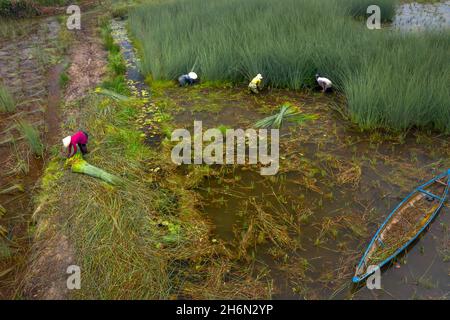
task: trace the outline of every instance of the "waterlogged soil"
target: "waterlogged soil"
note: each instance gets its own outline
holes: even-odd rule
[[[0,204],[6,211],[0,218],[0,298],[5,299],[20,296],[18,284],[21,280],[28,256],[30,241],[28,234],[29,219],[33,205],[33,194],[44,165],[43,159],[35,157],[31,152],[24,138],[16,127],[16,121],[23,120],[34,126],[40,133],[45,145],[49,146],[58,135],[59,122],[57,117],[59,104],[59,83],[63,65],[59,63],[59,50],[57,41],[59,30],[59,23],[55,17],[50,18],[29,20],[24,24],[30,31],[7,39],[0,39],[0,82],[7,87],[17,103],[16,112],[0,115],[0,194]],[[1,192],[7,189],[11,191],[5,193]]]
[[[158,92],[154,100],[170,111],[174,118],[175,128],[186,128],[192,131],[194,120],[203,121],[203,130],[225,125],[230,128],[250,128],[258,120],[270,114],[280,105],[286,102],[299,107],[304,113],[317,115],[318,119],[301,125],[285,124],[280,133],[280,167],[277,175],[264,177],[257,166],[230,166],[217,168],[218,176],[206,178],[197,190],[202,197],[202,210],[206,219],[210,219],[214,226],[213,233],[218,240],[223,242],[240,257],[240,263],[253,263],[259,275],[264,269],[268,278],[273,280],[273,298],[306,298],[310,299],[337,298],[375,299],[448,298],[449,268],[448,260],[449,218],[448,209],[444,208],[427,233],[404,255],[397,260],[394,266],[382,271],[382,290],[353,287],[351,281],[355,266],[376,230],[394,207],[417,185],[432,178],[449,167],[450,142],[447,136],[412,132],[405,136],[392,136],[382,132],[363,133],[334,109],[344,102],[334,94],[302,93],[280,90],[267,90],[259,96],[248,95],[244,87],[225,89],[195,88],[178,88],[174,86]]]

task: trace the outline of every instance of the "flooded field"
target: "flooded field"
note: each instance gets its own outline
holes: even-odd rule
[[[404,31],[416,31],[430,29],[437,29],[450,28],[450,1],[444,1],[442,2],[425,4],[412,2],[399,6],[396,17],[393,22],[394,27]]]
[[[195,189],[202,198],[199,205],[204,217],[212,223],[211,241],[223,243],[232,253],[234,268],[251,269],[253,276],[271,284],[271,297],[278,299],[349,299],[448,299],[449,267],[449,209],[444,209],[423,237],[382,274],[382,291],[352,286],[351,280],[357,263],[379,225],[391,211],[411,190],[449,167],[450,142],[447,136],[413,131],[403,135],[390,135],[385,132],[361,132],[339,112],[344,104],[343,98],[335,94],[307,93],[270,89],[257,96],[248,94],[245,87],[221,88],[202,87],[178,88],[174,83],[152,88],[152,102],[173,117],[172,128],[185,128],[193,131],[193,120],[203,121],[203,130],[211,128],[250,128],[258,120],[274,112],[281,104],[288,103],[299,107],[303,113],[317,115],[317,120],[306,121],[303,125],[285,124],[280,133],[280,170],[276,176],[262,177],[257,166],[239,166],[211,167],[200,186]],[[113,22],[115,36],[125,49],[125,58],[129,67],[128,75],[138,93],[147,89],[135,69],[135,55],[129,53],[131,49],[122,22]],[[155,130],[152,124],[144,126],[144,132]],[[181,172],[190,172],[193,167],[180,167]]]
[[[313,94],[304,95],[280,91],[273,91],[257,98],[246,95],[244,88],[224,90],[192,89],[186,90],[174,89],[165,91],[168,99],[174,103],[176,128],[192,128],[192,119],[203,121],[203,125],[212,128],[224,125],[228,127],[245,129],[273,108],[286,101],[299,106],[303,112],[317,114],[318,118],[299,127],[288,126],[282,130],[280,171],[275,177],[261,177],[259,169],[246,166],[221,170],[219,177],[207,178],[198,191],[202,196],[202,211],[214,224],[214,233],[240,254],[242,259],[252,261],[260,268],[266,268],[274,280],[275,298],[309,298],[350,297],[352,293],[350,283],[355,264],[379,225],[396,205],[416,186],[446,169],[448,165],[449,144],[446,138],[412,133],[405,137],[394,137],[392,141],[384,141],[377,133],[361,134],[332,109],[334,98]],[[445,208],[429,232],[399,262],[399,268],[391,268],[383,274],[383,291],[374,292],[364,289],[354,293],[357,298],[401,298],[445,298],[448,291],[448,265],[446,256],[449,218]]]

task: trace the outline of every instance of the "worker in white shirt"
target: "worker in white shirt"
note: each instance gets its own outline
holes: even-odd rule
[[[322,89],[322,92],[326,92],[328,89],[332,88],[332,82],[328,78],[322,77],[318,74],[316,74],[315,77],[317,82]]]

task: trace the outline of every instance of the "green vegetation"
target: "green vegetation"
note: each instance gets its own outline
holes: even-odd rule
[[[121,74],[125,73],[126,69],[126,66],[120,51],[118,52],[110,53],[108,57],[109,62],[109,66],[112,72],[116,73],[117,74]]]
[[[0,16],[13,17],[15,18],[24,17],[35,15],[39,12],[37,7],[36,2],[27,0],[0,0]]]
[[[275,128],[279,129],[285,121],[296,122],[294,123],[300,124],[308,120],[313,120],[318,117],[314,115],[307,115],[303,114],[296,108],[286,103],[280,107],[278,112],[275,114],[258,121],[255,125],[256,128]]]
[[[30,24],[29,21],[10,18],[3,18],[3,16],[0,20],[0,38],[9,39],[9,38],[13,38],[27,34],[28,31],[29,33],[29,28]]]
[[[63,72],[61,72],[59,81],[60,85],[62,88],[66,87],[69,82],[70,79],[68,74],[65,69]]]
[[[142,55],[141,70],[155,80],[175,79],[180,73],[189,71],[196,62],[196,69],[204,81],[230,81],[236,83],[248,82],[256,73],[262,73],[268,86],[297,89],[315,86],[314,74],[318,72],[332,79],[337,90],[347,95],[349,117],[364,129],[387,128],[398,130],[407,130],[413,127],[427,128],[450,132],[450,92],[446,87],[450,70],[448,55],[450,48],[450,36],[448,32],[402,34],[386,28],[382,30],[368,30],[365,20],[351,18],[361,16],[369,1],[343,0],[288,0],[281,2],[274,0],[224,1],[212,0],[188,0],[144,5],[130,11],[129,18],[130,29],[140,45]],[[396,1],[392,0],[370,1],[381,6],[384,21],[391,21]]]
[[[28,17],[40,14],[41,13],[40,8],[42,6],[62,6],[67,4],[70,2],[67,0],[0,0],[0,16],[13,17],[15,18]]]
[[[24,136],[30,147],[32,152],[37,156],[42,157],[43,155],[44,150],[44,146],[42,143],[38,130],[30,124],[24,120],[21,120],[17,121],[17,127],[20,133]]]
[[[40,5],[45,6],[61,6],[65,5],[69,3],[73,4],[78,3],[78,1],[60,0],[34,0],[34,2]]]
[[[148,147],[134,123],[143,105],[136,99],[124,101],[93,93],[78,103],[84,107],[77,126],[85,127],[93,137],[89,143],[91,151],[85,158],[92,165],[119,176],[122,183],[116,186],[107,184],[83,175],[76,175],[69,170],[63,170],[64,159],[57,157],[50,164],[43,178],[42,189],[37,205],[44,208],[36,217],[40,222],[36,230],[37,237],[51,237],[53,231],[50,224],[45,222],[49,217],[55,217],[62,212],[70,212],[64,219],[68,225],[64,230],[74,248],[77,260],[83,271],[83,288],[74,292],[72,298],[98,299],[167,299],[178,295],[181,286],[187,285],[196,265],[213,261],[214,246],[210,248],[207,240],[208,226],[194,208],[193,193],[182,188],[183,182],[168,182],[163,178],[172,168],[168,150],[163,152]],[[114,112],[98,113],[101,105],[109,105]],[[181,260],[185,266],[181,269],[179,264]],[[72,190],[84,190],[76,194]],[[197,277],[203,274],[197,270]],[[192,176],[188,182],[192,184]],[[61,193],[66,197],[61,199]]]
[[[66,165],[71,166],[72,172],[77,173],[85,174],[92,177],[100,179],[108,183],[113,185],[117,185],[121,183],[121,179],[120,178],[90,164],[85,161],[80,154],[76,154],[76,155],[66,161]]]
[[[17,18],[29,17],[41,14],[40,7],[44,6],[62,6],[67,4],[70,2],[67,0],[0,0],[0,16],[6,17]]]
[[[13,97],[9,92],[5,86],[0,85],[0,112],[14,112],[16,109],[16,103]]]
[[[114,39],[111,35],[111,28],[108,20],[105,20],[101,27],[101,33],[103,41],[104,48],[108,51],[108,64],[109,74],[106,80],[102,83],[102,87],[116,93],[123,95],[129,95],[130,91],[126,82],[124,74],[126,69],[126,65],[120,52],[120,47],[114,43]]]
[[[63,221],[67,221],[67,226],[64,230],[73,246],[77,261],[83,270],[83,288],[73,293],[73,298],[99,299],[165,299],[177,297],[182,287],[191,287],[184,291],[185,296],[190,295],[194,297],[205,292],[192,289],[211,273],[203,266],[208,263],[219,264],[215,255],[217,248],[208,242],[208,225],[195,209],[193,193],[183,188],[183,181],[167,181],[163,178],[173,167],[168,156],[170,152],[147,148],[141,133],[135,126],[135,121],[141,111],[146,99],[117,99],[117,95],[100,88],[101,95],[93,93],[67,108],[78,109],[82,104],[83,112],[70,130],[80,127],[87,128],[92,138],[89,143],[91,151],[85,158],[91,164],[119,176],[122,183],[115,186],[81,175],[77,175],[63,168],[64,159],[56,156],[50,163],[42,180],[42,188],[37,206],[43,209],[34,217],[39,221],[34,235],[37,242],[54,236],[55,230],[49,220],[58,219],[62,212],[66,212]],[[187,178],[190,186],[204,176],[199,175],[198,179]],[[229,296],[246,297],[239,292],[230,291]],[[196,280],[190,277],[196,270]],[[76,194],[72,190],[84,190]],[[66,195],[62,200],[60,194]],[[200,265],[202,270],[195,269]],[[222,270],[218,265],[217,272]],[[217,288],[217,296],[221,288]]]
[[[366,12],[368,7],[375,4],[379,6],[381,10],[381,16],[382,22],[391,22],[395,15],[395,5],[399,2],[396,0],[379,0],[375,1],[371,0],[345,0],[345,6],[348,8],[350,15],[356,18],[362,18],[366,17],[367,13]]]
[[[120,175],[124,180],[124,185],[115,187],[83,175],[78,175],[63,169],[63,159],[59,158],[54,159],[56,169],[47,171],[43,180],[43,189],[39,201],[46,209],[37,217],[38,221],[47,218],[50,213],[57,214],[67,209],[67,202],[60,201],[60,194],[65,194],[71,204],[70,208],[71,214],[65,218],[69,227],[65,230],[74,246],[78,262],[83,269],[83,288],[75,293],[78,298],[96,298],[109,299],[132,298],[167,298],[164,271],[164,267],[155,251],[155,245],[162,232],[153,221],[155,209],[155,200],[159,195],[158,191],[153,191],[141,176],[146,166],[144,161],[152,153],[142,144],[139,134],[133,136],[126,124],[136,112],[135,107],[116,104],[113,100],[107,99],[107,103],[114,106],[115,113],[98,114],[97,106],[106,98],[92,95],[82,101],[84,112],[80,121],[95,138],[90,140],[90,147],[94,150],[85,158],[95,166]],[[52,233],[47,223],[40,223],[36,233],[44,237]],[[70,190],[84,190],[72,198]]]
[[[111,28],[108,20],[104,20],[102,23],[101,30],[101,34],[103,42],[103,45],[106,50],[111,53],[115,53],[120,52],[120,47],[115,43],[113,38],[111,34]]]
[[[103,95],[116,101],[120,101],[125,102],[133,98],[131,98],[127,96],[122,95],[114,91],[109,90],[104,88],[96,88],[95,92],[99,94]]]

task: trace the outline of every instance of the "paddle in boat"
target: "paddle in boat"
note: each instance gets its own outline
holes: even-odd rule
[[[435,217],[441,208],[448,194],[449,188],[449,183],[450,169],[418,187],[412,192],[394,209],[381,226],[372,239],[357,268],[354,276],[352,280],[355,283],[359,283],[374,273],[376,269],[381,268],[389,262],[409,246],[422,233]]]

